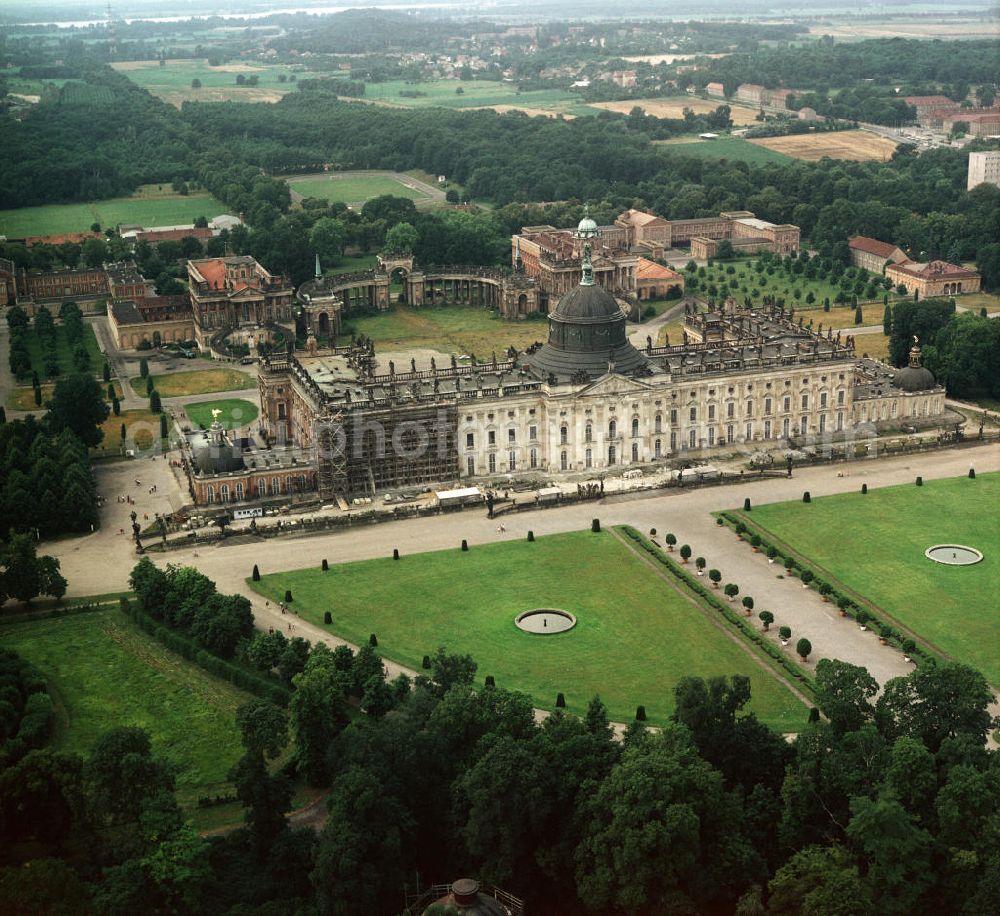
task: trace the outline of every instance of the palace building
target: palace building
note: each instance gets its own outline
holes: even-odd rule
[[[854,355],[853,339],[828,330],[807,328],[779,306],[743,307],[730,300],[720,309],[703,315],[688,307],[683,345],[635,347],[627,337],[625,316],[611,291],[599,282],[592,252],[601,230],[586,218],[572,235],[579,262],[579,279],[549,314],[548,340],[521,353],[514,349],[486,361],[416,368],[379,367],[370,341],[299,358],[285,354],[262,361],[259,375],[262,441],[315,456],[315,486],[322,499],[371,497],[380,491],[430,482],[469,483],[528,472],[553,477],[653,467],[689,456],[703,459],[719,448],[768,449],[877,433],[896,424],[940,425],[944,414],[944,391],[924,368],[897,371]]]

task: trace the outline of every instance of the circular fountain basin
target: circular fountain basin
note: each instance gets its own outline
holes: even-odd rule
[[[575,616],[564,610],[548,608],[538,608],[523,612],[515,618],[515,625],[523,631],[531,634],[546,635],[564,632],[574,627],[577,621]]]
[[[965,545],[945,544],[939,544],[928,548],[925,552],[925,556],[935,562],[955,566],[963,566],[976,564],[983,560],[983,555],[979,550]]]

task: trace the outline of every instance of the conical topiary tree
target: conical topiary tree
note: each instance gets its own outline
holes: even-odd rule
[[[561,691],[557,695],[556,702],[555,704],[556,708],[565,708],[566,704],[564,695]]]
[[[285,593],[284,598],[285,603],[291,603],[293,600],[292,592],[290,589],[286,589]]]
[[[252,581],[259,582],[261,577],[260,576],[259,568],[257,564],[254,564],[252,572]]]

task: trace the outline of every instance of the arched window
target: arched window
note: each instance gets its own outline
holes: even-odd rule
[[[585,467],[589,468],[592,467],[592,451],[589,447],[585,452]]]
[[[239,501],[243,500],[244,496],[244,486],[242,482],[238,482],[235,487],[235,499]]]
[[[508,460],[509,470],[514,471],[516,468],[516,452],[512,450],[508,452]]]
[[[220,488],[220,498],[223,503],[227,503],[229,500],[230,493],[228,484],[223,484]]]
[[[563,471],[567,470],[568,464],[568,457],[566,451],[562,451],[560,457],[560,467]]]
[[[633,443],[631,448],[632,462],[638,462],[639,458],[639,449],[637,443]]]
[[[258,498],[265,498],[267,491],[267,483],[265,478],[259,478],[256,483],[256,490]]]
[[[271,484],[272,495],[280,495],[282,489],[281,484],[281,480],[278,476],[272,479]]]
[[[215,492],[213,486],[209,485],[206,490],[207,501],[209,504],[214,503],[215,499]]]
[[[616,450],[614,445],[608,447],[608,465],[613,466],[616,462]]]
[[[566,444],[568,439],[568,430],[566,425],[562,425],[560,428],[560,444]]]
[[[662,417],[659,413],[655,415],[654,422],[654,430],[655,434],[662,434]]]
[[[614,439],[617,435],[617,424],[615,420],[610,420],[608,428],[608,432],[609,438]]]
[[[592,422],[588,421],[585,428],[585,442],[592,442]]]
[[[631,424],[631,435],[633,439],[639,436],[639,422],[638,418],[633,418]]]
[[[656,439],[654,443],[654,456],[657,460],[661,458],[662,450],[661,439]]]
[[[532,448],[530,451],[530,455],[529,459],[531,468],[537,468],[537,449]]]

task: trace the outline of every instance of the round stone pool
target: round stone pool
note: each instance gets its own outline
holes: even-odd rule
[[[518,628],[525,632],[533,634],[546,635],[564,632],[574,627],[577,623],[575,616],[564,610],[547,608],[539,608],[523,612],[515,618],[515,623]]]
[[[945,544],[939,544],[928,548],[925,552],[925,556],[932,561],[947,565],[960,566],[973,565],[983,560],[983,554],[974,548],[965,545]]]

